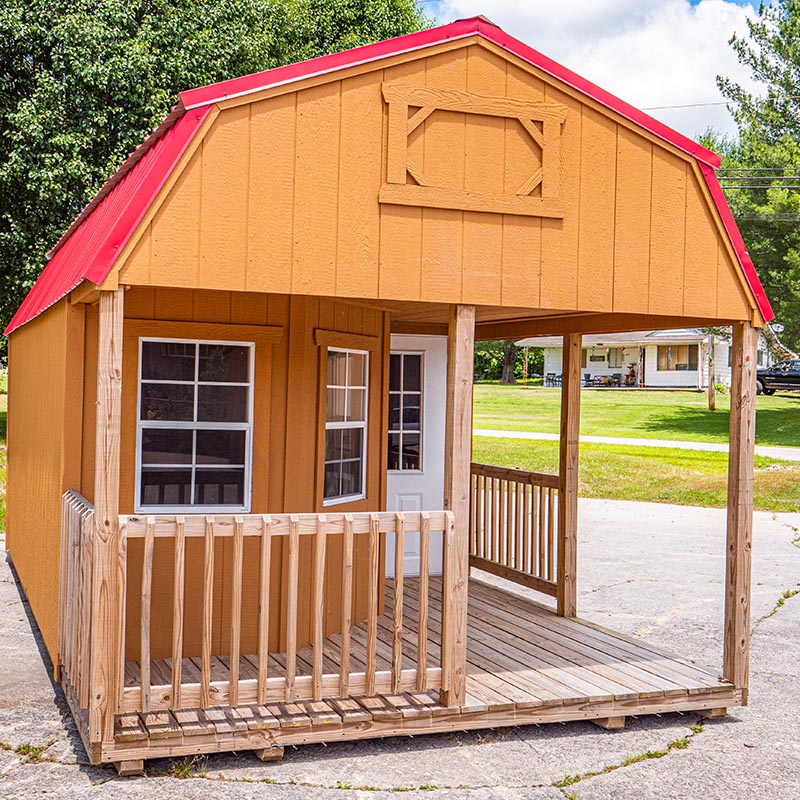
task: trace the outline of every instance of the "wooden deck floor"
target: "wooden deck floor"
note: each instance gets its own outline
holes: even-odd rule
[[[181,712],[159,712],[149,715],[127,715],[126,730],[118,724],[117,744],[104,755],[110,760],[273,746],[278,745],[467,729],[494,726],[610,717],[684,710],[722,708],[738,705],[741,699],[731,685],[687,661],[663,653],[648,645],[581,620],[568,620],[518,594],[472,578],[469,588],[467,707],[455,711],[438,704],[438,692],[410,693],[344,701],[277,703],[265,707]],[[407,578],[404,585],[404,660],[412,667],[416,659],[416,581]],[[429,659],[438,664],[438,641],[441,616],[440,581],[431,579]],[[392,627],[389,611],[379,622],[379,668],[389,669]],[[366,650],[366,632],[362,628],[353,629],[353,670]],[[325,669],[337,673],[338,635],[326,640]],[[171,675],[168,662],[152,662],[152,681],[168,683]],[[257,678],[255,656],[240,658],[240,678]],[[228,679],[228,659],[217,658],[212,669],[212,680]],[[299,653],[298,671],[310,674],[311,654],[309,648]],[[199,676],[198,663],[184,659],[184,681]],[[138,685],[138,665],[126,665],[126,684]],[[271,654],[271,675],[280,675],[283,668],[281,653]],[[386,609],[392,608],[392,582],[387,580]]]

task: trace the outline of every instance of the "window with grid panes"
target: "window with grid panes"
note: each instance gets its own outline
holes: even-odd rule
[[[368,352],[329,348],[327,359],[326,424],[325,437],[324,502],[328,504],[359,499],[365,497],[368,383]]]
[[[137,441],[136,511],[175,509],[203,509],[248,510],[250,501],[250,470],[252,439],[252,371],[253,345],[249,343],[140,339]]]
[[[421,470],[422,402],[422,383],[423,355],[418,353],[391,353],[390,359],[389,406],[389,426],[388,469],[410,471]]]

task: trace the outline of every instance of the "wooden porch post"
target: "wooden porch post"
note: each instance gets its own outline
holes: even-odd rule
[[[454,527],[451,545],[448,549],[443,587],[450,590],[443,597],[445,610],[442,641],[443,670],[448,679],[442,694],[442,704],[451,707],[463,705],[466,697],[467,598],[469,573],[470,475],[471,453],[475,306],[453,305],[450,310],[448,333],[447,395],[446,414],[444,507],[454,513]]]
[[[742,691],[742,705],[748,703],[749,672],[749,647],[753,490],[756,400],[756,362],[758,331],[749,323],[737,323],[733,328],[729,458],[728,481],[726,578],[723,677]]]
[[[582,334],[571,333],[564,336],[563,343],[562,385],[559,469],[560,488],[559,499],[558,538],[557,611],[560,616],[573,617],[577,615],[577,587],[576,580],[577,558],[577,513],[578,457],[581,378],[580,373],[582,342]]]
[[[97,382],[95,478],[94,488],[95,532],[93,544],[91,660],[90,675],[89,739],[94,744],[113,740],[115,716],[120,684],[121,634],[120,622],[121,580],[120,569],[124,570],[124,564],[120,559],[119,512],[120,433],[123,323],[123,289],[101,292],[99,300],[98,358]]]

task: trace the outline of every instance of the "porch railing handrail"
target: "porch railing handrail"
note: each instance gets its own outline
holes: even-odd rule
[[[556,597],[558,584],[557,571],[558,560],[557,547],[558,516],[560,497],[560,480],[558,475],[540,473],[472,462],[471,467],[470,543],[470,566],[505,578],[548,595]]]
[[[127,552],[127,541],[142,540],[142,586],[140,612],[140,685],[120,686],[119,712],[135,712],[286,701],[323,699],[448,688],[454,661],[442,640],[439,664],[431,665],[428,618],[428,554],[432,533],[442,533],[443,563],[447,565],[453,545],[454,517],[450,511],[412,512],[380,512],[252,515],[137,515],[120,517],[121,552]],[[151,641],[152,576],[155,541],[174,539],[174,610],[172,632],[171,683],[153,683],[151,673]],[[204,539],[204,577],[200,680],[185,681],[182,673],[185,539]],[[230,643],[227,680],[211,680],[215,541],[221,538],[232,540]],[[246,537],[260,540],[260,571],[258,593],[257,654],[258,678],[240,678],[242,573],[242,556]],[[270,559],[273,541],[279,537],[288,542],[285,636],[283,675],[271,675],[269,644]],[[323,609],[327,538],[335,534],[343,537],[341,573],[342,601],[338,672],[325,671],[324,651],[331,641],[325,638]],[[360,669],[351,669],[353,612],[352,596],[354,540],[366,537],[368,550],[366,641]],[[311,559],[311,675],[298,675],[298,580],[301,539],[314,542]],[[390,533],[395,535],[395,572],[390,622],[393,630],[391,646],[379,650],[378,633],[381,538]],[[409,535],[419,535],[422,558],[419,586],[419,608],[415,634],[403,630],[403,574],[404,540]],[[410,669],[402,645],[411,636],[416,638],[415,663]],[[443,596],[445,618],[449,595],[445,569]],[[390,669],[377,669],[379,657],[389,661]],[[122,608],[127,607],[123,589]]]

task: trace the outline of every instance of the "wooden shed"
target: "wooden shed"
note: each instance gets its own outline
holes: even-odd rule
[[[52,249],[48,265],[10,324],[8,547],[92,762],[115,762],[124,773],[139,770],[145,758],[253,748],[264,760],[280,756],[283,745],[583,719],[618,727],[627,715],[696,710],[716,713],[747,702],[756,339],[772,313],[716,179],[717,156],[548,59],[479,17],[184,93],[170,115],[120,167]],[[733,325],[727,565],[721,676],[576,617],[577,457],[582,333]],[[473,341],[547,334],[564,337],[559,474],[538,474],[470,462]],[[515,583],[543,594],[541,605],[514,591]]]

